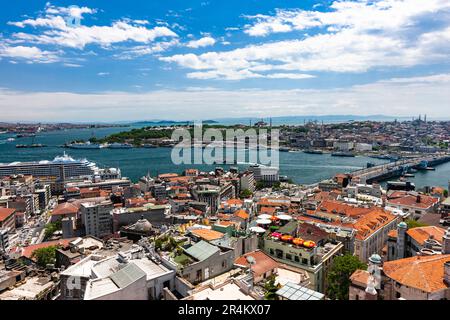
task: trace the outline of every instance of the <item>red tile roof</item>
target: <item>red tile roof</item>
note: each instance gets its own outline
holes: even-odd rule
[[[252,266],[252,270],[256,276],[260,276],[271,270],[278,268],[279,263],[263,252],[259,250],[250,252],[240,257],[235,260],[235,264],[248,267],[250,263],[247,261],[247,257],[250,256],[254,258],[256,263]]]
[[[67,239],[64,239],[52,241],[45,242],[25,247],[22,250],[22,254],[20,255],[27,257],[27,258],[31,258],[33,252],[38,249],[45,248],[52,246],[56,246],[67,247],[71,241],[75,240],[77,238],[71,238]]]
[[[321,212],[333,214],[337,214],[354,217],[361,216],[365,215],[373,210],[373,208],[366,208],[358,207],[346,204],[341,202],[336,201],[325,200],[321,204],[317,210],[317,212]]]
[[[195,229],[190,231],[192,234],[203,239],[207,241],[216,240],[221,238],[225,235],[222,233],[214,230],[208,229]]]
[[[429,196],[421,194],[417,196],[402,191],[398,191],[391,194],[387,200],[387,203],[397,205],[412,207],[423,209],[427,209],[435,205],[439,202],[439,199]]]
[[[65,202],[60,204],[52,211],[51,216],[60,215],[77,214],[78,212],[78,207],[71,203]]]
[[[426,226],[424,227],[418,227],[407,230],[407,234],[421,245],[424,245],[425,240],[427,240],[431,236],[437,241],[441,243],[443,237],[445,233],[445,229],[434,226]]]
[[[388,277],[403,285],[415,288],[427,292],[433,292],[448,288],[448,285],[444,283],[444,263],[450,262],[450,255],[417,256],[386,262],[383,265],[383,271]]]
[[[247,220],[249,217],[249,215],[245,210],[241,209],[239,210],[237,210],[234,214],[234,216],[238,217],[242,219]]]
[[[15,209],[13,208],[0,208],[0,222],[2,222],[9,218],[9,217],[15,213]]]
[[[356,239],[362,240],[367,238],[381,228],[387,225],[397,218],[397,217],[391,214],[390,213],[379,208],[373,208],[371,212],[359,218],[356,222],[351,225],[357,230]]]
[[[369,278],[369,272],[365,270],[357,269],[350,277],[350,279],[352,283],[360,286],[366,286]]]

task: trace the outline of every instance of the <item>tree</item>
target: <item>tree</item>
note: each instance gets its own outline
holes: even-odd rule
[[[249,189],[245,189],[241,191],[240,194],[240,198],[249,198],[252,194],[252,193]]]
[[[51,237],[54,233],[62,228],[61,221],[55,221],[57,222],[47,224],[45,227],[45,231],[44,235],[45,239],[47,239]]]
[[[268,279],[264,285],[264,289],[266,290],[265,297],[266,300],[278,300],[278,297],[276,293],[281,287],[281,285],[275,283],[275,276],[273,275],[271,275]]]
[[[276,191],[280,191],[281,189],[281,183],[278,181],[276,182],[272,185],[272,190]]]
[[[256,184],[256,189],[259,190],[263,189],[265,186],[264,182],[260,181],[257,181]]]
[[[419,227],[423,227],[428,225],[427,224],[420,222],[417,221],[412,219],[408,219],[405,221],[408,227],[408,229]]]
[[[350,277],[357,269],[367,270],[367,265],[360,261],[357,257],[350,254],[345,254],[345,255],[336,257],[333,262],[333,264],[328,274],[327,280],[328,286],[327,290],[327,294],[330,299],[341,300],[348,300],[348,295],[349,287],[351,282]]]
[[[45,268],[48,264],[54,264],[56,260],[56,252],[57,246],[48,246],[50,247],[41,248],[34,250],[31,256],[32,258],[36,260],[36,263],[40,266]]]

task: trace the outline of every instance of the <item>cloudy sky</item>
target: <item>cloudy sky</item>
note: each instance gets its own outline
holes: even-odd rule
[[[299,115],[353,114],[358,115],[382,114],[400,116],[410,116],[427,113],[430,118],[450,118],[450,0],[385,0],[335,1],[283,0],[135,1],[41,1],[17,0],[2,4],[0,15],[0,121],[110,121],[164,119],[184,120],[250,116],[257,117]]]

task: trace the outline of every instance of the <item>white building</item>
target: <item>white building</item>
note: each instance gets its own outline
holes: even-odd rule
[[[80,209],[82,220],[85,230],[86,235],[92,235],[99,238],[112,234],[112,218],[111,211],[113,210],[113,206],[112,202],[107,200],[100,203],[82,203]]]
[[[251,165],[248,170],[254,173],[254,179],[257,181],[267,182],[271,183],[280,181],[279,180],[279,168],[275,167],[271,167],[260,165]]]
[[[341,141],[335,141],[333,144],[334,149],[338,150],[339,151],[347,152],[353,149],[354,148],[354,144],[353,142]]]
[[[356,143],[354,147],[355,151],[372,151],[372,146],[371,144],[363,143]]]
[[[163,289],[173,290],[176,275],[175,271],[170,270],[146,257],[143,248],[137,245],[133,245],[133,247],[129,250],[110,257],[102,256],[97,254],[89,256],[69,268],[61,273],[61,289],[62,299],[79,300],[156,300],[161,298],[163,294]]]

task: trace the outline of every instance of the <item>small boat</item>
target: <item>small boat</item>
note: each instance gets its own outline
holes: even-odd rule
[[[435,171],[435,168],[433,167],[426,167],[425,170],[431,171]]]
[[[406,173],[402,176],[407,177],[415,177],[415,175],[411,173]]]
[[[279,151],[282,152],[289,152],[290,150],[290,148],[288,147],[279,147]]]
[[[15,139],[13,138],[8,138],[7,141],[10,142],[15,141]]]

